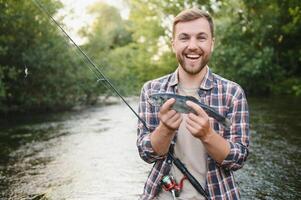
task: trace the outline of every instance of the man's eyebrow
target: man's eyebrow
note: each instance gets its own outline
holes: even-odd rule
[[[203,36],[203,35],[207,36],[209,35],[205,32],[201,32],[196,35],[198,36]]]
[[[184,32],[177,35],[179,36],[176,37],[184,37],[182,36],[190,37],[190,34]],[[205,32],[199,32],[201,33],[197,33],[196,36],[209,36],[209,34]]]
[[[178,33],[178,37],[183,36],[189,36],[189,34],[185,33],[180,33],[179,35]]]

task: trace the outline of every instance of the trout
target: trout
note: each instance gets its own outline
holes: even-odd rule
[[[149,102],[152,106],[159,107],[160,107],[169,99],[173,98],[176,100],[172,107],[172,109],[180,113],[192,113],[196,114],[196,112],[186,104],[186,101],[191,101],[195,103],[201,107],[210,117],[214,118],[217,122],[221,123],[224,127],[228,129],[231,125],[231,121],[217,112],[216,110],[203,103],[199,102],[195,97],[191,96],[182,96],[177,94],[167,93],[155,93],[150,95]]]

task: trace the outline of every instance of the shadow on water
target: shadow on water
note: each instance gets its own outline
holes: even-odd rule
[[[3,120],[0,126],[0,199],[104,199],[108,200],[119,199],[137,199],[143,188],[144,183],[151,165],[146,164],[140,160],[135,146],[136,134],[136,124],[137,120],[124,104],[118,104],[109,106],[90,108],[80,112],[71,112],[56,114],[23,117]],[[274,98],[249,98],[249,104],[251,116],[251,143],[250,156],[243,169],[236,172],[236,179],[241,190],[242,199],[301,199],[301,148],[301,138],[300,134],[301,126],[301,114],[300,98],[284,97]]]

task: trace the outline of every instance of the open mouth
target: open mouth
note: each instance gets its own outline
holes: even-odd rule
[[[199,54],[186,54],[185,56],[186,58],[195,60],[201,57]]]

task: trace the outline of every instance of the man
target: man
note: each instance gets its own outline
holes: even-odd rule
[[[207,192],[209,199],[239,199],[240,195],[232,173],[242,167],[248,155],[249,137],[249,116],[247,102],[243,91],[240,86],[213,73],[207,65],[214,47],[214,28],[212,20],[209,14],[196,8],[183,11],[176,16],[173,23],[172,47],[178,61],[178,67],[174,73],[165,76],[145,83],[142,89],[139,106],[139,115],[146,123],[147,128],[139,121],[138,126],[138,134],[137,145],[139,153],[143,160],[154,165],[146,182],[141,199],[172,199],[171,193],[163,190],[160,182],[165,175],[172,175],[179,184],[184,175],[172,164],[167,162],[169,148],[173,150],[173,154],[182,161],[190,172],[198,181]],[[192,96],[215,109],[222,115],[227,117],[231,122],[231,127],[227,129],[213,119],[208,117],[207,113],[196,104],[190,101],[186,102],[188,106],[195,110],[196,114],[191,113],[187,114],[178,113],[171,108],[176,99],[169,99],[160,108],[152,106],[149,102],[149,96],[154,93],[173,93]],[[178,199],[204,199],[186,179]]]

